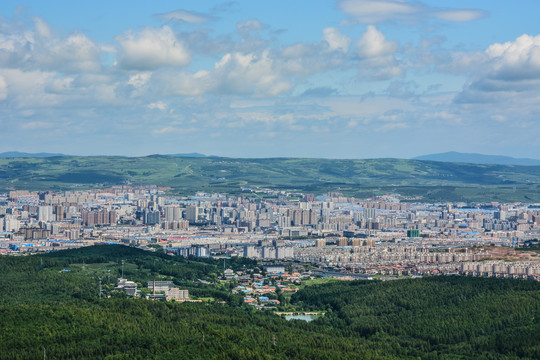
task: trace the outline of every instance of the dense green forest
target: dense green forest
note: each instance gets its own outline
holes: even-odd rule
[[[242,303],[241,298],[229,294],[227,287],[216,281],[223,263],[218,260],[174,257],[127,247],[109,245],[20,257],[0,256],[0,359],[43,359],[44,351],[48,359],[175,359],[182,358],[205,359],[518,359],[540,359],[540,284],[532,281],[455,277],[441,277],[392,281],[388,282],[370,281],[339,282],[305,287],[290,299],[297,308],[308,310],[324,310],[326,315],[312,322],[288,321],[270,312],[258,311]],[[123,259],[125,277],[141,283],[150,279],[170,279],[197,296],[216,299],[201,303],[172,303],[126,298],[115,293],[109,286],[107,277],[110,269],[111,279],[120,276]],[[238,270],[255,267],[256,263],[242,259],[229,259],[227,265]],[[105,286],[104,298],[99,298],[99,277]]]
[[[347,195],[363,198],[381,194],[398,193],[428,201],[470,201],[535,202],[540,201],[540,166],[525,166],[473,164],[397,159],[372,159],[358,160],[336,159],[270,158],[262,159],[228,158],[213,157],[207,158],[194,158],[155,155],[143,157],[117,157],[111,156],[91,157],[73,156],[42,158],[18,158],[0,159],[0,189],[50,190],[54,191],[87,188],[96,186],[125,184],[169,186],[175,194],[191,194],[198,191],[231,193],[236,194],[247,188],[263,187],[278,190],[291,190],[320,194],[330,191],[339,191]]]
[[[338,329],[346,333],[368,338],[384,340],[396,349],[407,347],[442,355],[450,353],[462,356],[473,354],[496,358],[495,353],[511,357],[540,358],[540,286],[539,282],[459,277],[433,277],[385,282],[360,281],[348,283],[344,282],[327,284],[323,287],[309,287],[293,296],[293,301],[300,302],[313,309],[327,308],[335,316],[328,316],[320,320],[320,324]]]

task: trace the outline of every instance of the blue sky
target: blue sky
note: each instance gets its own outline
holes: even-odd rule
[[[0,2],[0,151],[55,152],[84,155],[100,154],[137,155],[197,152],[232,157],[274,157],[278,156],[344,158],[411,157],[435,152],[456,151],[540,158],[540,38],[540,1],[418,1],[394,0],[286,1],[160,1],[153,4],[147,1],[4,1]]]

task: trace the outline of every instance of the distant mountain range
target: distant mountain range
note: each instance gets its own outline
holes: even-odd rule
[[[29,153],[13,151],[14,152],[6,152],[0,153],[0,158],[29,158],[33,157],[38,158],[45,158],[52,157],[67,156],[67,155],[59,153]]]
[[[540,160],[527,158],[515,158],[507,156],[492,155],[488,155],[473,153],[462,153],[453,151],[451,152],[439,153],[420,156],[413,158],[415,160],[424,160],[444,162],[464,163],[483,164],[517,165],[526,166],[540,166]]]
[[[449,152],[424,155],[412,158],[412,160],[431,161],[459,163],[482,164],[516,165],[523,166],[540,166],[540,160],[527,158],[516,158],[508,156],[489,155],[474,153],[463,153],[453,151]],[[73,156],[60,153],[31,153],[12,151],[0,153],[0,158],[41,158],[58,157]],[[156,154],[156,156],[166,156],[182,158],[216,158],[220,156],[208,155],[195,152],[189,153],[168,154],[164,155]]]
[[[0,153],[0,158],[41,158],[56,157],[71,156],[66,154],[58,153],[31,153],[12,151],[10,152],[6,152]],[[211,157],[215,157],[199,153],[194,152],[192,153],[185,153],[165,155],[163,156],[181,157],[202,158]]]
[[[195,153],[188,153],[172,154],[167,156],[180,157],[195,157],[197,158],[212,157],[204,154],[193,152]]]

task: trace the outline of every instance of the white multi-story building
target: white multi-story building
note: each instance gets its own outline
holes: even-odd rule
[[[52,206],[39,206],[38,209],[38,220],[44,222],[49,222],[55,220],[53,217],[53,210]]]

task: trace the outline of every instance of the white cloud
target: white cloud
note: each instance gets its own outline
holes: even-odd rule
[[[184,72],[174,75],[167,73],[161,74],[156,77],[161,84],[165,85],[163,91],[167,95],[196,96],[212,91],[214,88],[212,74],[208,71],[202,70],[193,74]]]
[[[487,55],[493,60],[493,67],[492,69],[495,73],[496,77],[510,81],[515,80],[537,79],[540,78],[540,35],[534,37],[526,34],[518,38],[513,42],[507,42],[503,44],[496,43],[490,46],[486,51]]]
[[[42,19],[34,16],[34,31],[22,31],[16,25],[4,24],[7,30],[0,34],[0,66],[29,70],[49,70],[67,73],[94,72],[99,71],[101,67],[100,59],[101,53],[100,46],[83,34],[77,32],[65,37],[54,36],[48,24]]]
[[[33,19],[35,28],[35,33],[38,38],[47,38],[45,39],[51,38],[52,34],[51,30],[49,26],[45,21],[44,19],[38,17],[34,17]]]
[[[395,56],[399,46],[394,42],[386,40],[386,37],[371,24],[357,42],[357,46],[356,51],[359,58],[359,65],[361,76],[377,80],[387,80],[403,74],[403,70]]]
[[[240,34],[246,35],[252,32],[259,31],[264,29],[268,27],[267,26],[261,23],[259,20],[255,19],[251,19],[244,22],[239,22],[237,25],[237,29]]]
[[[52,40],[43,44],[39,52],[37,52],[35,57],[37,62],[43,67],[47,69],[56,70],[67,72],[94,72],[99,70],[101,66],[100,61],[100,49],[95,43],[83,34],[78,33],[71,35],[66,39],[62,39]]]
[[[163,111],[167,109],[167,105],[164,103],[160,101],[152,103],[146,106],[150,109],[157,109]]]
[[[158,14],[157,17],[163,20],[168,21],[175,21],[188,23],[193,24],[200,24],[208,22],[211,20],[211,17],[201,14],[179,9],[180,10],[176,10],[161,14]]]
[[[483,17],[487,14],[483,11],[474,9],[449,9],[451,10],[435,11],[433,12],[433,16],[440,19],[448,21],[457,22],[466,22],[475,20]]]
[[[394,42],[387,41],[384,35],[373,26],[368,26],[366,31],[357,42],[357,51],[358,55],[362,58],[368,58],[381,57],[385,56],[390,55],[397,51],[397,44]]]
[[[0,77],[4,80],[10,95],[6,98],[9,102],[8,106],[12,108],[29,110],[49,108],[54,108],[60,113],[73,109],[86,109],[98,106],[125,106],[126,98],[117,96],[117,83],[106,76],[82,74],[78,75],[68,75],[51,71],[24,71],[17,69],[0,69]]]
[[[136,88],[139,89],[145,86],[148,82],[151,77],[151,72],[145,72],[141,73],[138,73],[131,76],[130,77],[127,84],[131,85]]]
[[[487,48],[485,52],[477,54],[474,69],[476,70],[462,92],[456,98],[456,102],[469,103],[500,102],[517,101],[521,102],[531,99],[537,100],[540,89],[540,35],[534,36],[525,34],[510,42],[493,44]],[[474,59],[474,54],[466,57]]]
[[[181,95],[200,95],[206,93],[215,93],[229,95],[245,95],[257,97],[276,96],[288,91],[293,87],[293,83],[287,79],[283,65],[278,60],[271,56],[270,51],[266,50],[259,54],[250,53],[246,54],[240,53],[227,53],[216,63],[211,71],[201,70],[194,74],[182,73],[167,80],[167,76],[161,79],[169,82],[165,92]]]
[[[413,21],[418,22],[430,18],[436,18],[447,21],[456,22],[463,22],[475,20],[486,15],[485,11],[474,9],[443,9],[434,7],[430,7],[418,1],[413,2],[406,0],[341,0],[338,5],[341,10],[357,21],[368,24],[372,24],[381,22],[398,20],[405,21]]]
[[[9,90],[9,96],[12,103],[18,108],[26,108],[39,107],[54,106],[60,102],[57,94],[47,92],[46,88],[54,78],[54,74],[50,72],[46,72],[36,71],[26,72],[16,69],[0,69],[0,76],[2,76]]]
[[[191,61],[191,57],[188,51],[182,43],[176,37],[171,28],[166,25],[159,29],[153,28],[146,28],[136,35],[131,31],[117,37],[120,47],[118,58],[118,62],[120,66],[127,69],[140,70],[149,70],[156,69],[163,66],[171,66],[180,67],[188,65]]]
[[[64,94],[68,92],[72,91],[72,84],[74,79],[70,77],[65,77],[63,78],[54,78],[50,79],[50,80],[45,88],[48,93],[60,94]]]
[[[227,92],[229,91],[239,94],[255,94],[275,96],[292,89],[293,84],[280,72],[279,65],[270,55],[270,51],[266,50],[261,55],[251,54],[242,54],[238,53],[230,54],[226,54],[215,66],[215,72],[221,80],[219,87],[221,91]]]
[[[419,12],[419,6],[410,4],[405,1],[399,0],[343,0],[339,2],[339,6],[344,12],[360,21],[364,23],[375,23],[392,19],[401,19]]]
[[[0,100],[4,100],[7,98],[8,92],[7,88],[7,84],[4,78],[0,75]]]
[[[330,27],[323,29],[323,38],[326,42],[330,51],[340,51],[345,53],[348,51],[351,40],[348,36],[341,34],[338,29]]]

